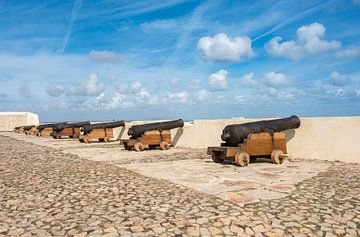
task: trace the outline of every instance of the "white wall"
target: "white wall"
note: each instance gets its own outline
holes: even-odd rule
[[[27,112],[0,112],[0,131],[13,131],[15,126],[30,125],[34,125],[32,124],[38,125],[39,123],[39,119],[38,115],[33,113]]]

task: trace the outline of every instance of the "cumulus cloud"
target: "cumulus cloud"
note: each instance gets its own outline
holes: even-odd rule
[[[338,49],[341,47],[341,43],[338,41],[327,41],[322,39],[325,35],[326,28],[322,24],[316,23],[311,24],[303,26],[297,29],[297,38],[296,40],[281,42],[282,38],[280,37],[275,37],[268,42],[265,46],[268,53],[274,56],[277,56],[289,58],[293,60],[299,60],[320,53]]]
[[[203,101],[207,99],[209,95],[209,92],[207,90],[203,89],[199,91],[198,91],[197,95],[197,99],[201,101]]]
[[[50,85],[46,87],[46,92],[52,97],[58,97],[65,93],[65,87],[61,85]]]
[[[329,83],[335,86],[344,86],[352,82],[352,81],[348,76],[339,74],[337,71],[332,71],[329,76],[330,78]]]
[[[224,33],[220,33],[212,37],[209,36],[200,38],[197,44],[197,48],[200,49],[203,55],[204,59],[212,61],[239,61],[246,57],[250,58],[250,57],[254,56],[254,52],[253,52],[251,39],[247,36],[231,37]]]
[[[126,109],[134,107],[136,105],[132,102],[128,101],[126,101],[127,95],[120,92],[118,90],[115,94],[106,105],[105,108],[108,109],[114,109],[121,108]]]
[[[270,72],[266,74],[265,75],[265,81],[267,85],[274,88],[278,88],[289,85],[291,82],[291,81],[285,74],[274,72]]]
[[[18,87],[18,93],[21,97],[25,98],[29,98],[34,97],[30,89],[27,85],[20,85],[22,86]]]
[[[115,64],[119,62],[119,59],[117,54],[113,52],[105,50],[100,51],[92,50],[89,52],[89,56],[92,62],[97,63],[106,63]]]
[[[168,92],[167,95],[168,99],[171,100],[176,103],[184,103],[182,104],[188,103],[189,99],[189,95],[187,91],[180,91],[176,92]]]
[[[228,78],[227,80],[228,71],[222,69],[217,72],[210,75],[209,78],[209,86],[210,90],[214,91],[225,90],[228,88]]]
[[[254,78],[254,73],[251,73],[243,75],[240,79],[240,84],[245,87],[253,87],[257,85],[258,84],[256,80],[252,79]]]
[[[360,47],[358,46],[351,46],[351,47],[341,50],[336,53],[336,57],[340,59],[351,59],[360,58]]]
[[[97,74],[94,73],[90,75],[88,80],[86,80],[78,82],[76,89],[76,91],[79,95],[88,96],[97,96],[101,94],[105,89],[105,87],[101,84],[98,82],[98,78]]]
[[[131,92],[135,93],[139,91],[141,91],[139,90],[143,87],[142,86],[141,82],[137,81],[134,81],[130,86]]]

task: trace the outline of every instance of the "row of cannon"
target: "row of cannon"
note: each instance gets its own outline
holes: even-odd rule
[[[247,166],[251,157],[257,157],[270,156],[273,162],[278,164],[281,163],[286,153],[286,139],[284,131],[300,127],[300,118],[294,115],[293,116],[281,119],[265,120],[240,124],[232,124],[225,127],[222,132],[221,138],[224,142],[218,147],[208,147],[208,152],[216,163],[222,163],[226,160],[235,160],[235,163],[241,166]],[[92,123],[88,121],[73,123],[65,122],[44,124],[36,126],[33,125],[16,127],[14,131],[41,136],[48,135],[58,139],[64,137],[77,138],[82,142],[89,143],[95,139],[101,142],[108,142],[114,139],[114,135],[113,128],[125,126],[125,120],[101,123]],[[121,139],[119,144],[123,144],[126,149],[131,150],[142,151],[147,147],[152,148],[159,147],[163,150],[168,149],[172,142],[170,130],[176,128],[180,128],[184,126],[184,122],[181,118],[177,120],[144,124],[131,126],[127,132],[129,139]]]

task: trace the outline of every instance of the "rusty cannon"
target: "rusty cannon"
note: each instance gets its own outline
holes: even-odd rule
[[[37,127],[36,135],[39,136],[51,136],[54,131],[54,128],[66,125],[68,123],[66,122],[61,122],[59,123],[52,123],[42,124],[38,126]]]
[[[81,134],[81,129],[83,126],[90,125],[90,121],[84,121],[82,122],[68,123],[61,125],[57,125],[57,126],[53,128],[53,132],[51,135],[56,139],[60,139],[65,137],[74,138],[79,138],[79,137]]]
[[[123,121],[118,121],[99,123],[82,126],[81,131],[82,135],[80,135],[79,140],[80,142],[91,143],[93,139],[97,139],[100,142],[110,142],[113,138],[114,140],[114,133],[113,129],[117,127],[121,127],[125,126],[125,121],[121,120]]]
[[[238,124],[227,125],[222,132],[221,139],[225,142],[219,147],[208,147],[208,154],[212,156],[213,161],[217,163],[221,163],[225,160],[234,160],[237,165],[242,166],[248,166],[250,159],[255,160],[259,157],[268,158],[270,157],[272,162],[277,164],[281,164],[287,152],[286,145],[286,135],[285,131],[287,130],[299,128],[301,123],[299,117],[294,115],[290,117],[279,119],[267,120]]]
[[[128,134],[131,139],[121,140],[120,143],[124,145],[125,149],[129,150],[133,149],[136,151],[143,151],[147,145],[150,148],[160,147],[161,150],[165,150],[169,149],[171,142],[171,136],[170,129],[180,128],[184,126],[184,121],[181,119],[178,120],[151,123],[140,125],[134,125],[128,129]]]

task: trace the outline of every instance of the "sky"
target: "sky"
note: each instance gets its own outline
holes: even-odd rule
[[[223,0],[198,1],[194,0],[157,0],[137,1],[105,0],[101,1],[79,0],[72,1],[62,0],[45,1],[29,0],[6,1],[0,0],[0,111],[27,111],[38,113],[41,121],[126,119],[131,120],[158,119],[214,119],[236,117],[265,117],[297,115],[302,116],[360,116],[360,0],[314,0],[310,1],[286,0],[241,1]]]

